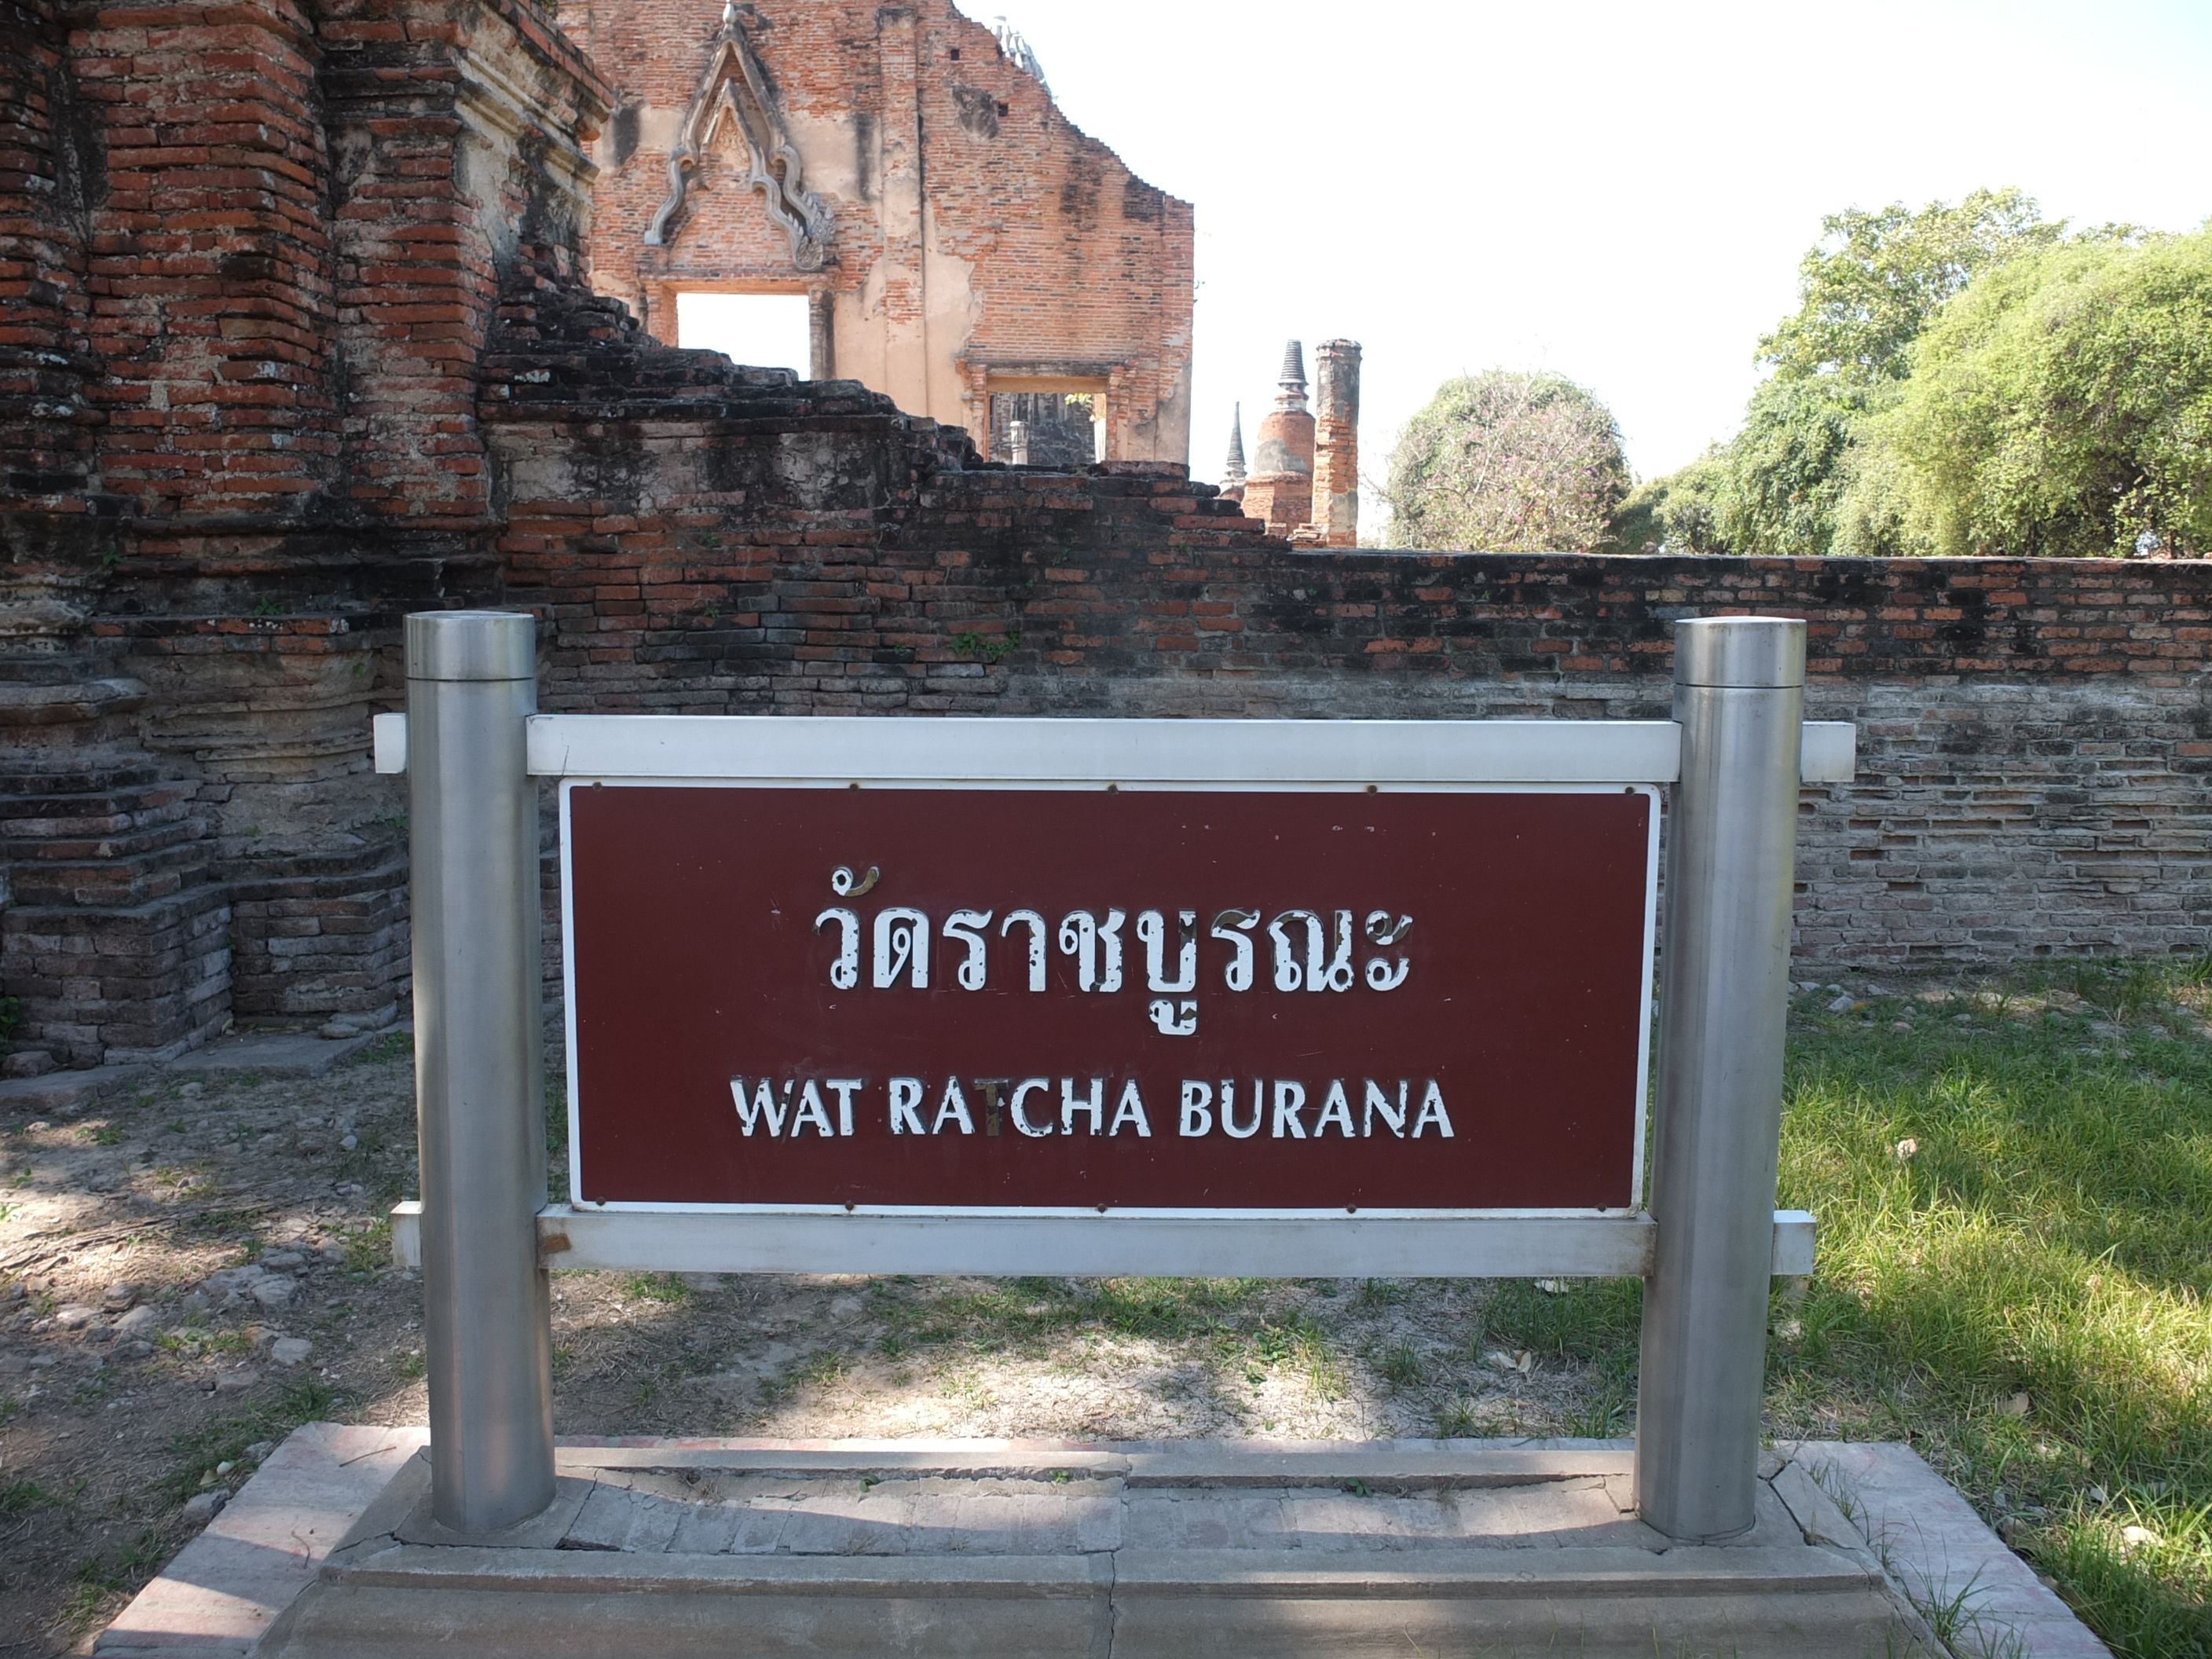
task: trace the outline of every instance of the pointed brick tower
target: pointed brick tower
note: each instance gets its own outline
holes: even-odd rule
[[[1243,496],[1246,477],[1245,455],[1241,423],[1241,402],[1233,406],[1232,426],[1226,458],[1224,465],[1220,493],[1226,499],[1241,501]]]
[[[1311,519],[1316,422],[1307,406],[1305,378],[1301,343],[1294,338],[1286,343],[1275,405],[1259,427],[1253,469],[1243,499],[1247,516],[1265,519],[1271,534],[1286,536]]]

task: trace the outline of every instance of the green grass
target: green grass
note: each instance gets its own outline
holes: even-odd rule
[[[1990,1519],[2012,1516],[2012,1538],[2118,1653],[2136,1659],[2212,1654],[2212,1042],[2179,1035],[2212,1008],[2207,963],[2066,963],[2018,975],[1970,1005],[1885,1000],[1850,1015],[1802,1014],[1792,1049],[1784,1132],[1780,1201],[1814,1210],[1821,1225],[1819,1272],[1770,1358],[1770,1416],[1780,1433],[1911,1437]]]
[[[1329,1402],[1343,1398],[1350,1384],[1342,1361],[1328,1329],[1309,1315],[1299,1314],[1285,1320],[1268,1320],[1261,1323],[1250,1340],[1256,1366],[1247,1370],[1247,1379],[1257,1387],[1269,1370],[1285,1366],[1303,1376],[1316,1397]]]
[[[155,1347],[167,1352],[197,1357],[207,1354],[234,1355],[249,1352],[252,1345],[250,1337],[243,1331],[218,1329],[187,1324],[155,1333],[153,1339]]]
[[[351,1058],[348,1064],[366,1066],[386,1062],[410,1054],[414,1040],[409,1033],[393,1030],[364,1047]]]
[[[169,1474],[155,1484],[155,1491],[171,1504],[179,1504],[215,1482],[214,1470],[223,1462],[234,1464],[233,1482],[241,1482],[251,1471],[242,1467],[246,1448],[260,1441],[282,1442],[291,1431],[307,1422],[330,1419],[341,1398],[331,1387],[316,1379],[302,1379],[288,1383],[246,1411],[202,1421],[171,1443],[173,1461]]]
[[[1389,1350],[1380,1358],[1378,1369],[1386,1380],[1396,1388],[1409,1389],[1417,1388],[1426,1380],[1427,1371],[1419,1354],[1411,1345],[1401,1344]]]
[[[363,1231],[344,1234],[339,1242],[344,1253],[344,1268],[349,1274],[368,1277],[392,1265],[391,1219],[388,1214],[376,1217]]]
[[[16,1479],[0,1483],[0,1516],[58,1503],[57,1499],[34,1483],[25,1480]]]
[[[1914,992],[1830,1015],[1828,990],[1799,999],[1793,1015],[1778,1199],[1820,1218],[1819,1270],[1801,1296],[1778,1287],[1768,1375],[1768,1424],[1778,1437],[1910,1439],[2044,1573],[2122,1659],[2204,1659],[2212,1654],[2212,1042],[2192,1033],[2212,1012],[2212,962],[2039,964],[1950,1000],[1940,982],[1875,978]],[[1632,1430],[1642,1284],[1577,1281],[1555,1296],[1519,1281],[1498,1285],[1470,1342],[1594,1368],[1601,1385],[1561,1431],[1603,1437]],[[1455,1403],[1439,1413],[1441,1431],[1465,1431],[1472,1415]]]

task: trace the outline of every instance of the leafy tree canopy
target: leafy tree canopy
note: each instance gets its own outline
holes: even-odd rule
[[[1559,375],[1498,369],[1449,380],[1407,424],[1391,453],[1385,495],[1393,513],[1393,538],[1403,547],[1528,552],[1597,550],[1611,545],[1609,523],[1632,483],[1615,418],[1589,391]]]
[[[1894,399],[1894,387],[1853,386],[1831,375],[1796,380],[1777,376],[1762,384],[1754,394],[1738,436],[1675,473],[1638,487],[1616,517],[1615,538],[1622,550],[1686,553],[1753,552],[1785,556],[1820,556],[1835,551],[1836,512],[1849,477],[1846,465],[1859,423],[1869,409]]]
[[[1719,533],[1719,498],[1728,484],[1724,452],[1717,445],[1697,460],[1673,473],[1638,484],[1624,501],[1612,524],[1613,550],[1626,553],[1725,554],[1732,550]]]
[[[1944,307],[1915,346],[1912,373],[1890,409],[1866,422],[1858,441],[1862,453],[1842,503],[1840,532],[1855,550],[2074,556],[2212,554],[2212,227],[2189,236],[2151,239],[2142,245],[2072,241],[2008,262],[1983,276]]]
[[[2042,221],[2037,203],[2015,188],[1975,191],[1955,206],[1936,201],[1916,211],[1899,203],[1873,211],[1852,209],[1823,218],[1823,240],[1800,261],[1800,308],[1760,342],[1759,356],[1785,379],[1829,374],[1856,382],[1899,379],[1908,374],[1911,344],[1936,311],[1978,273],[2020,251],[2051,245],[2065,236],[2065,222]]]
[[[2070,233],[2018,190],[1978,191],[1959,204],[1846,211],[1824,219],[1824,240],[1801,263],[1800,307],[1760,343],[1773,374],[1754,392],[1738,435],[1683,471],[1638,489],[1615,526],[1627,548],[1779,555],[1979,552],[2078,556],[2211,550],[2212,317],[2202,281],[2208,237],[2155,237],[2125,225]]]

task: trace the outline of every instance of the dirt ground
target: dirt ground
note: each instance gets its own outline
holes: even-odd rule
[[[0,1654],[78,1653],[293,1425],[316,1419],[396,1424],[425,1420],[418,1283],[389,1265],[389,1206],[415,1191],[411,1051],[398,1033],[321,1080],[164,1081],[108,1098],[73,1119],[0,1118]],[[1620,1387],[1486,1339],[1483,1313],[1493,1286],[1454,1282],[995,1280],[564,1274],[555,1279],[556,1427],[567,1434],[1152,1437],[1254,1434],[1310,1437],[1621,1431]]]

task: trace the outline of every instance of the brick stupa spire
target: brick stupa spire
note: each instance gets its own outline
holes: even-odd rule
[[[1287,343],[1279,378],[1279,391],[1273,408],[1259,425],[1253,467],[1243,499],[1247,516],[1265,519],[1271,534],[1286,536],[1310,520],[1316,423],[1307,407],[1305,375],[1301,343],[1294,338]]]
[[[1225,498],[1241,501],[1243,494],[1246,475],[1245,454],[1241,426],[1241,403],[1233,405],[1232,425],[1224,469],[1220,494]]]

